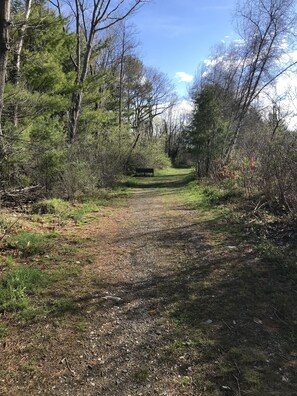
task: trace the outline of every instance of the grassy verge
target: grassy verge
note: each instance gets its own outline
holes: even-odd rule
[[[194,176],[194,171],[188,168],[184,169],[167,168],[160,170],[156,171],[154,177],[135,177],[133,176],[126,179],[123,184],[129,188],[166,188],[182,186],[186,185],[189,181],[193,180]]]
[[[275,396],[296,394],[297,382],[295,374],[297,367],[297,312],[296,308],[297,272],[297,249],[292,240],[277,239],[264,232],[265,228],[261,219],[257,222],[244,210],[243,199],[237,191],[224,190],[192,182],[168,195],[165,199],[183,204],[193,209],[200,229],[199,242],[190,248],[197,251],[197,259],[184,259],[183,268],[178,270],[163,291],[166,296],[172,296],[165,315],[174,330],[171,343],[166,345],[161,353],[162,361],[177,363],[180,371],[179,386],[179,394],[188,394],[193,387],[202,394],[210,396],[229,395]]]
[[[46,317],[49,324],[66,317],[77,332],[81,333],[85,327],[84,320],[81,316],[78,299],[74,292],[84,283],[84,288],[92,287],[92,276],[83,279],[82,274],[83,268],[93,261],[93,257],[83,252],[92,241],[89,235],[80,235],[79,229],[86,223],[99,221],[108,215],[110,209],[124,205],[129,192],[124,188],[113,190],[101,190],[96,197],[83,197],[78,201],[73,203],[57,199],[43,200],[34,204],[28,213],[13,213],[2,211],[0,226],[3,237],[0,242],[0,339],[9,336],[12,330],[16,331],[16,325],[22,327],[39,322],[41,326]]]

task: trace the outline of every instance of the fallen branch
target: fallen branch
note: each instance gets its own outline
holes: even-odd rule
[[[240,385],[239,378],[233,374],[233,376],[237,384],[238,396],[241,396],[241,390]]]
[[[18,206],[35,201],[41,197],[41,192],[44,188],[39,185],[35,185],[33,186],[29,186],[24,188],[12,189],[7,190],[5,189],[1,192],[0,193],[0,203],[4,206],[11,206],[15,205]]]
[[[71,368],[67,358],[66,357],[62,359],[61,358],[61,363],[64,363],[66,366],[68,370],[69,370],[73,377],[74,375],[75,377],[75,371]]]

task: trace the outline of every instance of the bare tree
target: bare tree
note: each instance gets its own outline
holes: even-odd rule
[[[215,55],[209,62],[209,67],[204,73],[204,83],[217,84],[224,89],[225,101],[225,110],[228,114],[229,126],[225,139],[225,144],[223,156],[225,164],[229,161],[240,137],[244,120],[251,106],[264,90],[275,82],[277,78],[297,64],[288,57],[290,41],[294,35],[294,31],[296,20],[295,7],[295,0],[247,0],[238,4],[235,16],[240,39],[228,46],[219,45]]]
[[[22,20],[18,31],[18,35],[15,46],[14,61],[14,65],[12,78],[12,82],[17,86],[18,86],[20,82],[21,70],[21,57],[24,41],[25,36],[32,7],[32,0],[26,0],[24,6],[24,15]],[[18,122],[18,104],[16,103],[13,110],[13,116],[14,124],[17,128]]]
[[[9,50],[9,32],[10,18],[10,14],[11,0],[2,0],[0,7],[0,130],[1,148],[3,151],[3,139],[2,122],[3,102],[5,83],[7,63],[7,54]]]
[[[234,67],[230,67],[229,78],[235,93],[236,105],[233,112],[232,129],[230,132],[230,138],[225,157],[225,161],[228,162],[238,140],[240,133],[243,120],[254,100],[259,97],[260,93],[278,77],[290,68],[294,66],[296,62],[285,64],[281,62],[282,56],[285,51],[285,45],[289,41],[296,23],[295,4],[295,0],[247,0],[243,4],[238,6],[236,13],[238,24],[238,31],[242,41],[236,48],[232,48],[231,56],[229,61]]]
[[[176,164],[176,161],[182,150],[185,149],[185,134],[186,128],[189,124],[190,120],[189,111],[188,112],[184,110],[179,111],[177,106],[175,106],[166,111],[162,118],[162,131],[165,136],[165,151],[171,160],[173,164]]]
[[[140,129],[146,126],[146,131],[148,135],[152,134],[152,126],[154,118],[171,108],[176,102],[176,96],[174,92],[174,88],[167,76],[156,69],[151,67],[145,67],[142,62],[136,59],[131,59],[130,69],[127,72],[125,78],[131,82],[127,86],[127,111],[129,115],[129,120],[131,123],[134,130],[140,133]]]

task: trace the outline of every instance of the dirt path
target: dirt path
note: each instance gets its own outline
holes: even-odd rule
[[[57,288],[42,296],[50,305],[62,300],[59,315],[52,310],[42,318],[15,324],[15,331],[2,346],[0,395],[7,396],[43,395],[56,396],[146,396],[150,395],[169,396],[218,396],[245,395],[296,396],[296,378],[293,374],[296,368],[297,355],[291,342],[294,332],[292,324],[276,306],[278,302],[271,303],[271,296],[284,291],[283,279],[273,281],[267,268],[263,265],[251,246],[230,234],[221,232],[218,221],[198,213],[182,203],[179,194],[179,183],[182,178],[168,177],[146,187],[135,189],[125,208],[111,209],[97,215],[100,220],[63,231],[65,235],[81,238],[82,244],[73,257],[68,256],[69,263],[74,261],[80,268],[80,276],[70,272],[61,289],[57,280]]]
[[[166,305],[171,302],[170,279],[190,255],[193,248],[196,252],[196,242],[199,237],[197,222],[190,210],[175,203],[163,202],[172,191],[161,192],[155,189],[136,190],[126,209],[111,216],[105,226],[99,227],[97,237],[99,242],[96,247],[96,261],[86,269],[97,273],[104,287],[98,296],[99,304],[98,309],[92,311],[92,324],[84,340],[81,358],[83,364],[77,364],[77,359],[68,358],[76,375],[66,377],[64,381],[54,388],[54,394],[61,395],[168,395],[183,394],[178,392],[178,366],[162,360],[161,355],[172,336],[170,327],[166,318]],[[107,299],[102,302],[102,295]],[[91,308],[86,304],[86,310]],[[97,302],[95,297],[92,304]],[[168,293],[164,292],[168,287]]]

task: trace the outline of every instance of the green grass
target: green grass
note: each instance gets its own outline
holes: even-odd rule
[[[77,303],[74,298],[68,297],[64,297],[55,302],[54,306],[53,311],[57,316],[61,316],[78,314],[79,312],[79,307]]]
[[[176,187],[188,184],[193,179],[194,175],[194,171],[190,168],[184,169],[167,168],[155,172],[155,176],[151,177],[129,177],[125,180],[124,185],[129,188],[154,188],[156,189],[161,188],[165,188]]]
[[[40,234],[33,232],[27,232],[23,231],[16,235],[11,236],[7,238],[7,242],[9,247],[15,249],[21,257],[27,257],[31,256],[45,253],[46,250],[50,241],[58,235],[54,234]]]
[[[29,303],[28,296],[33,295],[38,293],[41,287],[45,285],[47,279],[45,273],[31,266],[18,266],[7,273],[0,279],[0,312],[12,312],[23,310],[29,307]]]
[[[171,168],[161,169],[163,170],[158,170],[155,174],[156,177],[165,176],[177,176],[181,177],[182,176],[186,176],[193,173],[195,171],[191,168],[177,168],[169,167]]]
[[[0,341],[3,337],[4,339],[9,333],[8,327],[4,324],[0,324]]]
[[[44,216],[49,221],[56,218],[61,225],[69,220],[73,220],[76,224],[89,222],[95,219],[95,218],[92,214],[99,212],[101,207],[112,206],[117,206],[122,204],[124,199],[129,196],[129,191],[125,188],[116,188],[114,189],[100,189],[97,193],[92,196],[82,196],[76,202],[71,202],[55,198],[44,200],[37,202],[32,206],[32,213],[31,220],[37,222],[40,220],[40,216]]]

